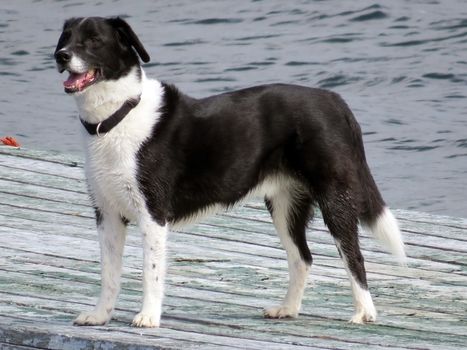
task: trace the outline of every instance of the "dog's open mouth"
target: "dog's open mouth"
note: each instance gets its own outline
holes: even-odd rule
[[[65,92],[70,93],[78,92],[82,91],[86,88],[100,80],[100,71],[97,69],[90,69],[88,72],[82,73],[69,72],[70,74],[67,80],[63,82]]]

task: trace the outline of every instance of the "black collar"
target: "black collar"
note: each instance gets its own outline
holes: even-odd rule
[[[131,98],[125,101],[123,105],[109,117],[103,121],[97,124],[89,123],[80,118],[81,122],[87,131],[91,135],[95,135],[100,136],[100,135],[108,132],[122,121],[125,117],[131,110],[137,106],[141,99],[141,95],[136,96],[138,97]]]

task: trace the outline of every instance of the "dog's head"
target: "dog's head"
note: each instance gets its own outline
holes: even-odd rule
[[[66,21],[57,45],[54,56],[60,73],[67,71],[71,74],[64,84],[64,88],[67,93],[81,92],[94,84],[104,80],[116,80],[126,75],[135,66],[139,66],[138,54],[143,62],[148,62],[150,58],[147,52],[138,38],[127,22],[120,18],[85,17],[87,18],[72,18]]]

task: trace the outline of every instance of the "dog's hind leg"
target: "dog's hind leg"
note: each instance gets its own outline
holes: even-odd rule
[[[104,212],[96,209],[96,215],[101,255],[101,294],[98,302],[93,311],[81,313],[74,321],[74,325],[87,326],[102,325],[106,323],[110,320],[120,288],[120,282],[123,252],[126,234],[126,220],[122,219],[120,215],[115,213]]]
[[[357,323],[374,322],[376,319],[376,312],[366,280],[366,275],[362,256],[357,242],[353,242],[346,240],[340,240],[335,238],[335,242],[351,284],[353,299],[356,310],[354,316],[348,321],[352,323]]]
[[[264,316],[268,318],[276,318],[297,317],[300,310],[307,277],[309,272],[312,261],[312,257],[307,245],[305,232],[307,223],[311,216],[311,201],[308,194],[301,194],[291,188],[283,188],[272,196],[265,199],[266,205],[272,216],[273,222],[282,244],[286,251],[288,264],[289,276],[289,284],[287,293],[281,305],[265,309]]]
[[[353,299],[356,310],[354,315],[349,322],[356,323],[374,322],[376,319],[376,311],[370,294],[368,288],[364,263],[364,259],[360,251],[358,235],[358,216],[356,206],[350,190],[332,190],[323,194],[319,202],[324,221],[334,239],[351,284]]]

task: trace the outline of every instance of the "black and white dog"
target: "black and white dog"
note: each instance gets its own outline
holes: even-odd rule
[[[313,214],[313,208],[318,206],[334,239],[350,279],[356,311],[350,322],[361,323],[375,321],[376,313],[367,285],[363,258],[359,248],[358,223],[362,224],[383,241],[396,256],[404,258],[404,248],[397,222],[383,201],[366,162],[360,128],[347,105],[337,94],[324,90],[284,84],[263,85],[201,99],[186,96],[171,85],[147,78],[138,61],[148,62],[150,58],[142,44],[129,25],[121,18],[71,18],[66,21],[55,52],[59,72],[68,71],[70,75],[64,83],[65,91],[75,97],[80,114],[86,153],[86,177],[95,209],[101,250],[102,286],[100,298],[94,310],[82,313],[75,320],[76,325],[102,325],[110,320],[119,290],[126,223],[136,221],[142,233],[144,244],[143,285],[144,298],[141,311],[134,318],[132,325],[142,327],[159,327],[166,269],[166,238],[170,228],[186,224],[216,210],[230,207],[253,195],[263,196],[287,255],[290,279],[287,293],[281,305],[266,309],[264,315],[271,318],[297,317],[312,259],[306,242],[305,229]]]

